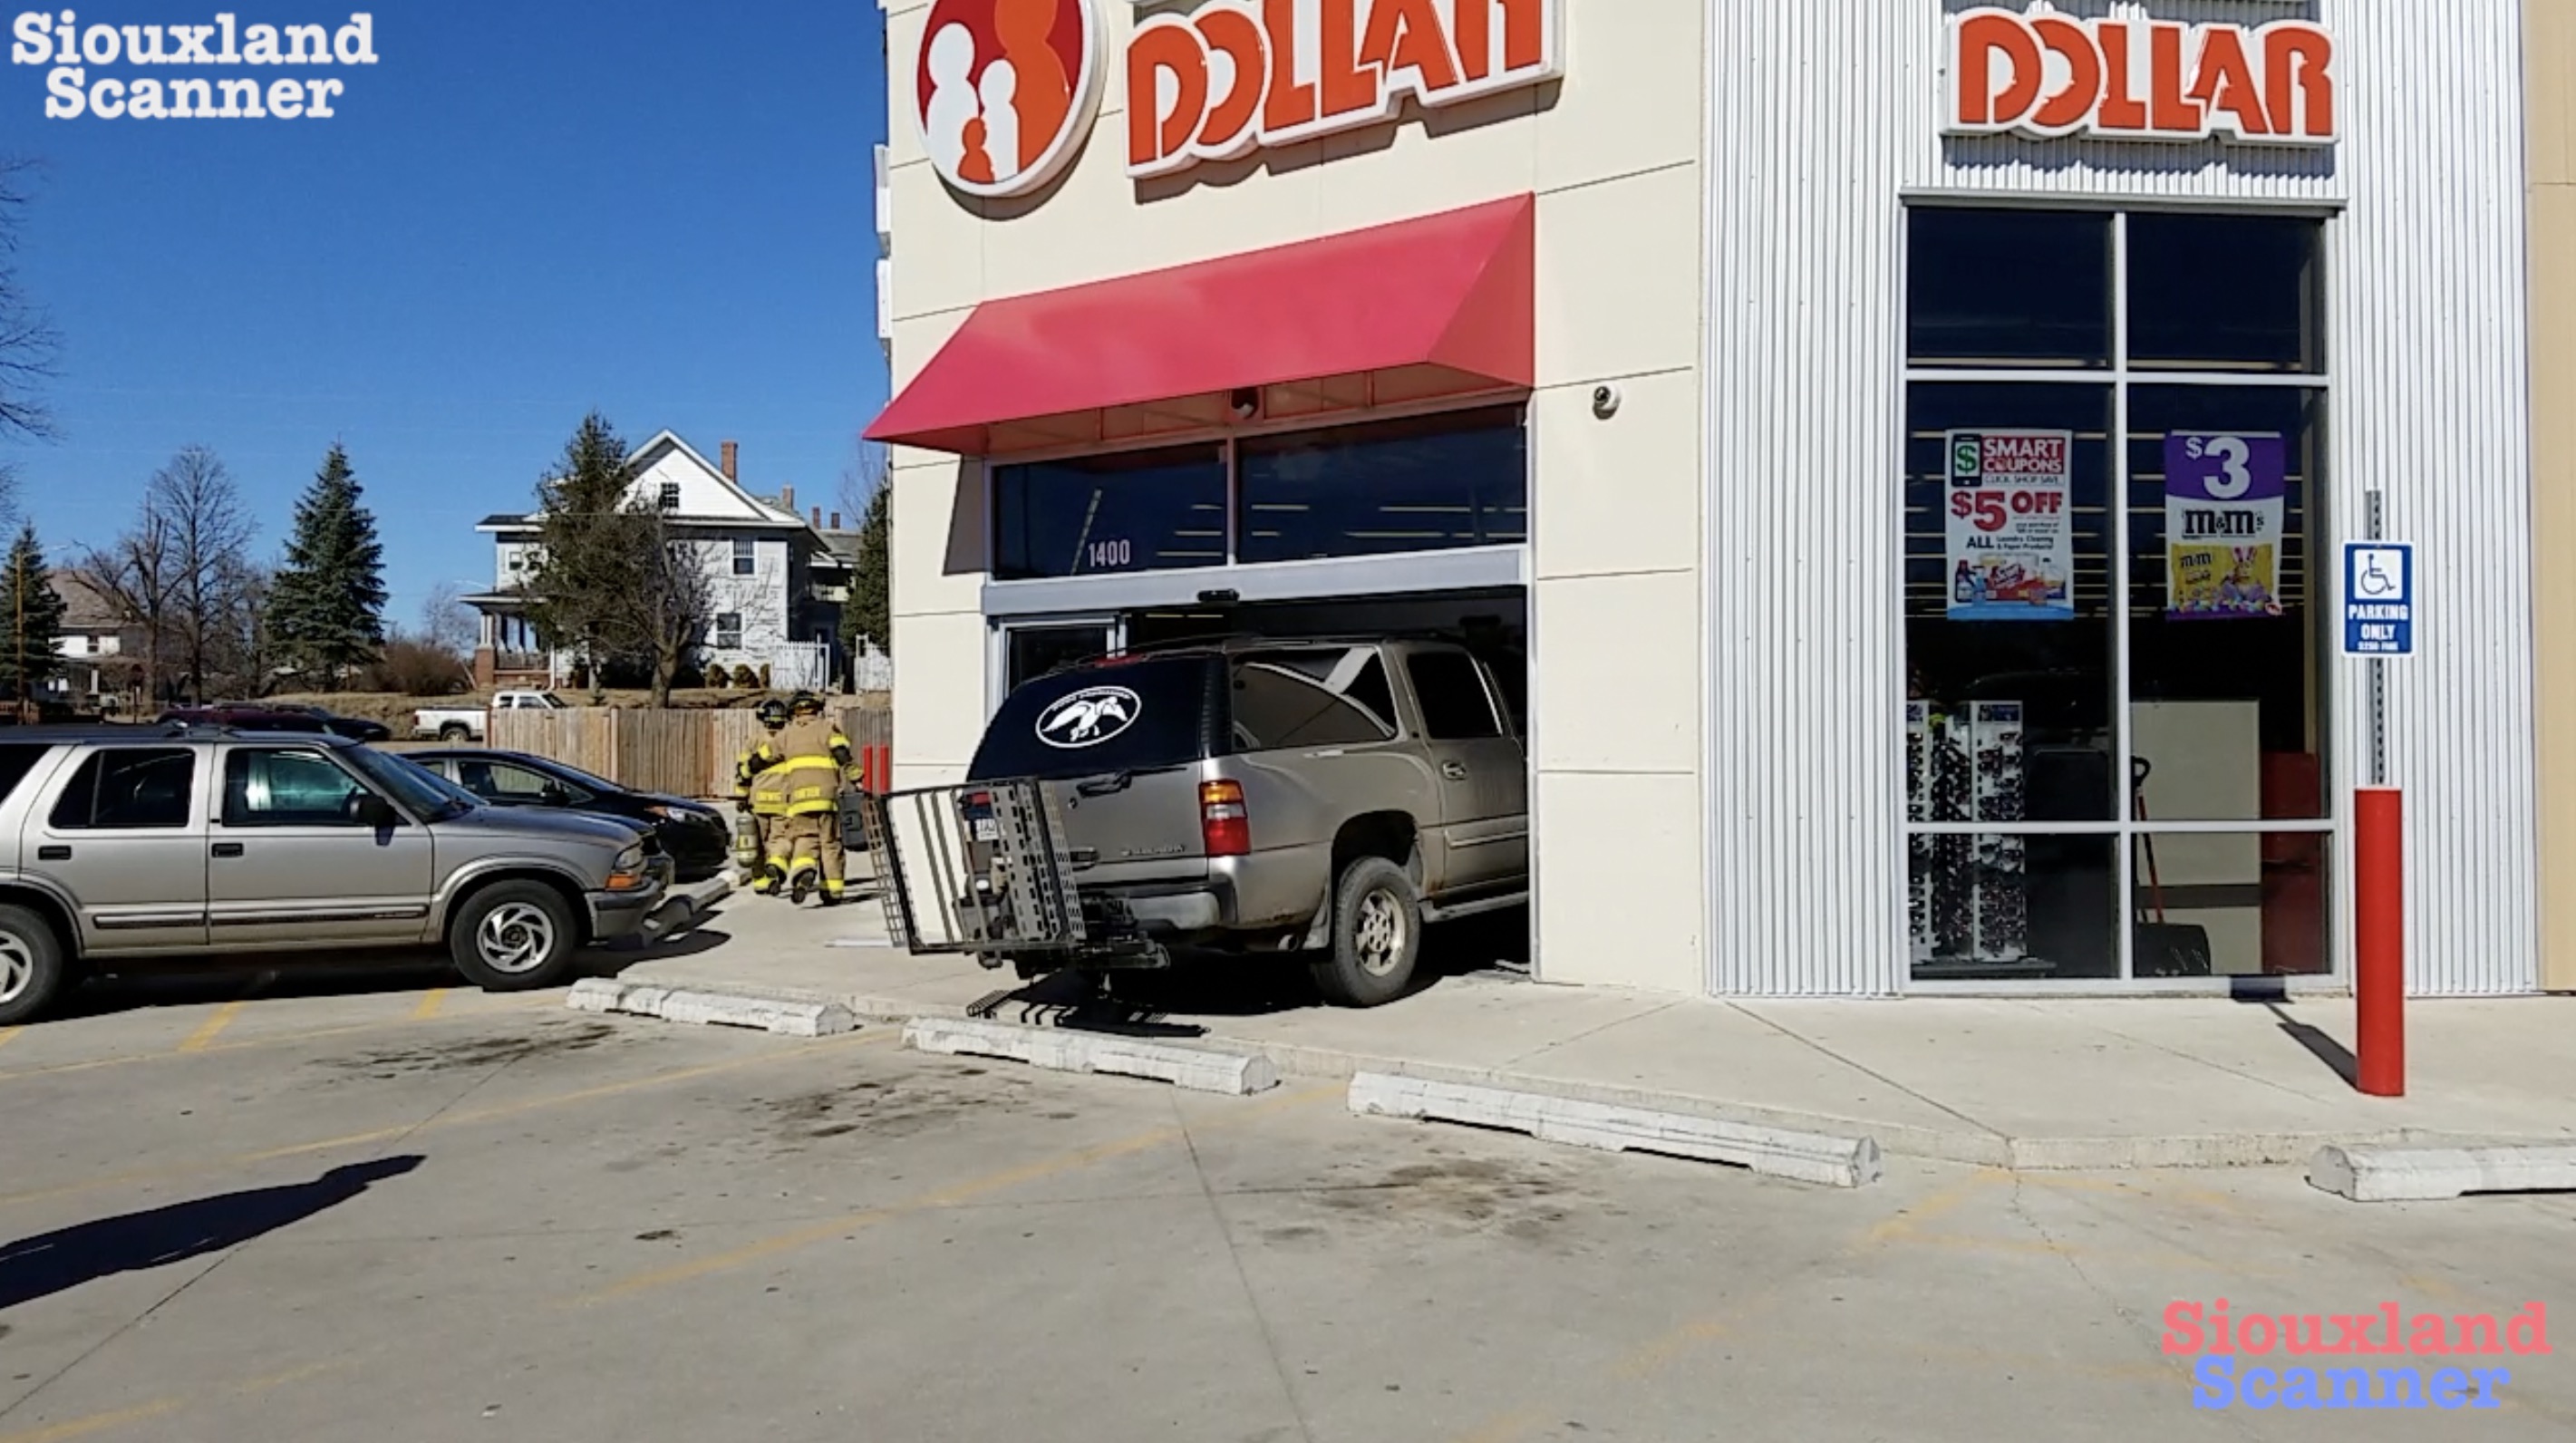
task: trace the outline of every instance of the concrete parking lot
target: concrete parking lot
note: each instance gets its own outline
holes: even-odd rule
[[[2195,1410],[2188,1363],[2158,1349],[2169,1304],[2227,1298],[2239,1313],[2496,1312],[2576,1300],[2576,1198],[2491,1198],[2433,1208],[2360,1208],[2315,1193],[2289,1172],[2016,1176],[1900,1160],[1878,1188],[1832,1193],[1700,1165],[1574,1152],[1512,1137],[1350,1118],[1335,1087],[1298,1084],[1249,1102],[904,1053],[887,1028],[817,1043],[570,1014],[556,996],[485,998],[422,972],[171,979],[96,989],[76,1017],[0,1036],[0,1443],[307,1438],[1119,1440],[1913,1439],[2295,1437],[2567,1437],[2576,1427],[2576,1379],[2556,1353],[2459,1361],[2512,1372],[2496,1406],[2433,1425],[2416,1413]]]

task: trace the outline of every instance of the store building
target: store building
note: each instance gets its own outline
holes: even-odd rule
[[[2379,759],[2409,795],[2409,965],[2423,994],[2576,988],[2576,590],[2533,562],[2576,547],[2576,435],[2533,388],[2576,362],[2575,292],[2525,262],[2576,239],[2564,97],[2570,27],[2517,6],[2400,6],[2372,0],[2155,0],[2008,9],[1937,0],[1725,5],[1698,0],[896,0],[889,11],[888,318],[897,397],[870,433],[893,444],[898,782],[955,780],[992,705],[1032,668],[1211,628],[1459,627],[1524,660],[1537,972],[1547,981],[1731,994],[2227,990],[2253,977],[2330,990],[2348,973],[2348,795]],[[2393,664],[2376,726],[2363,662],[2341,655],[2342,544],[2377,534],[2417,545],[2421,651]]]

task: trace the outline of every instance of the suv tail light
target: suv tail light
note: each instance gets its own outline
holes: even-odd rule
[[[1204,782],[1200,789],[1204,853],[1211,858],[1247,856],[1251,850],[1248,816],[1241,784],[1232,781]]]

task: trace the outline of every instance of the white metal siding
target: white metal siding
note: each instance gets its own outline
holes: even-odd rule
[[[1815,0],[1791,7],[1713,4],[1710,33],[1707,601],[1710,643],[1709,887],[1712,988],[1738,994],[1888,994],[1904,986],[1898,493],[1901,458],[1902,196],[1958,192],[2340,208],[2330,228],[2331,526],[2358,536],[2365,492],[2386,491],[2390,534],[2418,541],[2430,592],[2423,656],[2393,668],[2391,769],[2410,794],[2410,959],[2419,992],[2520,992],[2536,986],[2519,6],[2421,6],[2384,0],[2162,0],[2156,18],[2252,22],[2309,14],[2336,29],[2340,144],[2328,155],[2192,146],[1942,139],[1943,19],[1965,0]],[[2361,668],[2334,662],[2334,786],[2348,789],[2367,760]]]

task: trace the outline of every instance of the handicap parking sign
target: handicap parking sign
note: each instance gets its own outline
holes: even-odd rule
[[[2344,549],[2344,654],[2356,656],[2411,656],[2414,651],[2414,546],[2406,543],[2372,541],[2347,543]]]

